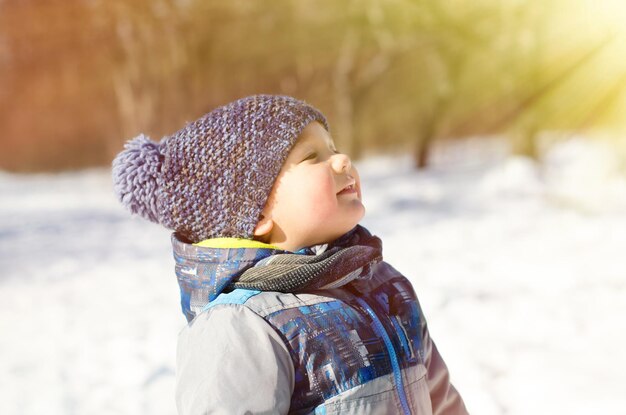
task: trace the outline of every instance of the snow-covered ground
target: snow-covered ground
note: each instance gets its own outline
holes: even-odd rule
[[[431,168],[422,172],[412,171],[408,157],[374,157],[359,163],[367,212],[362,224],[383,238],[385,259],[409,277],[415,286],[433,336],[450,369],[453,381],[473,414],[626,414],[626,355],[626,183],[623,165],[610,148],[576,139],[551,148],[540,166],[526,159],[509,156],[499,142],[482,139],[438,148]],[[186,322],[180,310],[168,230],[131,216],[114,200],[107,170],[91,170],[76,173],[24,176],[0,173],[0,414],[174,414],[175,347],[177,335]]]

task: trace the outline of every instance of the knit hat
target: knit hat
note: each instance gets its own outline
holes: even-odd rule
[[[252,239],[254,230],[276,179],[287,156],[301,132],[311,121],[318,121],[329,131],[328,123],[321,112],[303,101],[288,96],[272,95],[256,95],[246,97],[217,108],[173,134],[163,138],[157,143],[142,134],[126,142],[124,150],[117,155],[112,164],[114,190],[118,198],[131,212],[176,231],[193,242],[216,237],[234,237]]]

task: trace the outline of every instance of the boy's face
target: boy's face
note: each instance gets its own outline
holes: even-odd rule
[[[288,156],[277,178],[263,211],[263,215],[255,231],[255,237],[285,250],[294,251],[304,247],[333,241],[357,225],[366,212],[361,200],[361,190],[359,177],[348,156],[337,152],[332,139],[326,129],[318,122],[312,122],[305,127]]]

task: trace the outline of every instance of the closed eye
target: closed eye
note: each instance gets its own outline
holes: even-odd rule
[[[314,153],[311,153],[304,158],[303,157],[302,161],[306,161],[310,159],[313,159],[317,157],[317,152],[312,152]],[[340,154],[340,152],[336,149],[332,149],[333,154]]]

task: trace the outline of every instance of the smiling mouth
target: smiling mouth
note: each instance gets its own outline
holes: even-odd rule
[[[346,187],[344,189],[337,193],[337,195],[348,194],[355,193],[357,192],[356,187],[357,186],[353,183]]]

